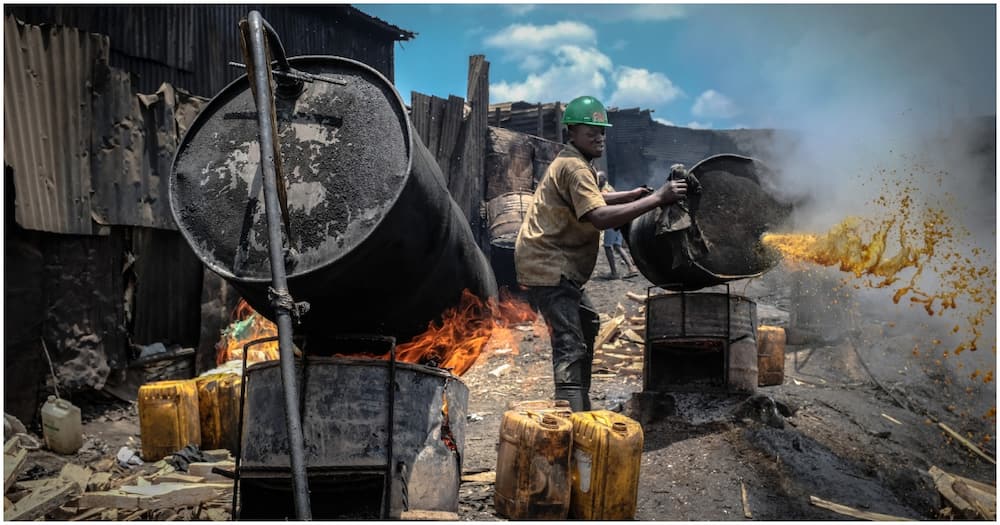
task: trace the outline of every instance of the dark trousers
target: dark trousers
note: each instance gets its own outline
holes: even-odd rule
[[[581,286],[563,277],[557,286],[528,286],[530,300],[543,316],[549,328],[552,349],[553,375],[555,386],[555,399],[568,400],[573,411],[585,411],[591,409],[589,394],[591,383],[591,370],[594,352],[594,343],[600,327],[599,316]]]

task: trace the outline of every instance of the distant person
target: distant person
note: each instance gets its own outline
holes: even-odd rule
[[[604,249],[610,268],[610,279],[619,279],[619,275],[617,271],[615,253],[617,252],[625,263],[627,267],[627,273],[624,278],[635,276],[637,273],[634,263],[623,243],[623,237],[620,231],[614,228],[610,228],[603,231],[603,243]],[[605,194],[615,192],[615,189],[608,182],[607,174],[602,170],[598,170],[598,184],[601,192]]]
[[[604,154],[606,128],[610,126],[604,106],[596,98],[585,96],[574,99],[567,105],[562,121],[568,128],[569,142],[550,165],[535,191],[534,200],[527,212],[515,244],[515,265],[518,282],[527,289],[529,299],[542,315],[549,328],[552,351],[555,399],[568,401],[573,411],[585,411],[591,408],[589,394],[594,345],[600,325],[598,314],[582,289],[594,270],[598,254],[600,230],[620,226],[653,209],[679,201],[686,193],[686,182],[682,180],[669,181],[654,191],[644,188],[602,194],[598,188],[597,173],[590,162]]]

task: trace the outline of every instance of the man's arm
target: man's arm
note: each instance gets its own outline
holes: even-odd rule
[[[686,195],[687,186],[684,179],[668,181],[654,192],[640,198],[631,201],[618,204],[610,204],[607,196],[612,194],[605,194],[605,201],[609,204],[593,209],[585,214],[581,219],[589,222],[598,229],[618,228],[635,218],[655,208],[678,201]],[[629,192],[614,192],[618,193],[631,193]],[[641,188],[637,188],[636,190],[643,191]]]
[[[651,192],[640,187],[627,191],[619,191],[602,193],[606,204],[611,205],[627,203],[638,199]]]

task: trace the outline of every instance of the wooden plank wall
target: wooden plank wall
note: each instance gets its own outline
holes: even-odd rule
[[[480,210],[484,195],[484,170],[489,103],[488,94],[488,78],[489,64],[484,55],[472,55],[469,60],[469,69],[467,99],[451,95],[447,100],[411,91],[411,119],[415,130],[430,152],[435,155],[452,197],[459,206],[470,225],[480,247],[486,249],[489,240]],[[466,116],[466,105],[471,109]]]

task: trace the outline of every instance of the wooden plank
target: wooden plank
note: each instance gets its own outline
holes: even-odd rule
[[[152,484],[159,484],[171,482],[192,483],[201,483],[205,481],[204,477],[174,472],[158,476],[152,480]]]
[[[464,475],[460,478],[463,483],[495,483],[496,479],[496,471],[489,471],[480,473]]]
[[[54,480],[45,486],[37,489],[27,496],[18,501],[10,510],[4,512],[4,519],[10,521],[29,521],[44,517],[48,513],[56,509],[70,500],[78,493],[78,487],[73,483],[61,480]]]
[[[445,100],[435,96],[430,97],[428,138],[425,145],[434,157],[439,149],[442,132],[442,123],[444,115],[445,104]]]
[[[142,487],[134,486],[123,487],[115,491],[93,492],[83,494],[79,501],[79,507],[104,507],[122,510],[134,510],[145,509],[149,510],[197,505],[216,498],[225,491],[232,489],[232,485],[213,483],[192,484],[176,483],[165,483],[158,485],[151,485]]]
[[[631,300],[644,305],[646,301],[646,297],[640,294],[630,291],[626,291],[626,297]]]
[[[463,120],[464,106],[464,99],[450,94],[444,109],[442,119],[441,136],[436,157],[443,174],[448,182],[450,173],[450,168],[456,153],[456,148]]]
[[[836,513],[864,520],[875,521],[914,521],[912,519],[872,512],[858,510],[851,507],[824,500],[815,496],[810,496],[810,503],[815,506],[836,512]]]
[[[623,323],[625,319],[624,316],[616,316],[606,323],[603,324],[600,329],[596,338],[594,348],[601,348],[603,344],[607,342]]]
[[[936,466],[931,465],[929,472],[941,497],[958,513],[964,518],[974,518],[977,514],[985,518],[990,514],[990,508],[995,518],[996,499],[995,488],[967,478],[962,478],[944,471]]]
[[[75,485],[82,494],[87,488],[88,482],[93,473],[89,468],[71,463],[68,463],[63,466],[58,477]]]
[[[7,448],[5,444],[5,452],[3,461],[4,465],[4,494],[13,485],[17,477],[25,467],[28,451],[23,449],[18,450],[12,454],[6,454]],[[14,438],[9,441],[17,442],[17,438]]]
[[[996,465],[996,461],[977,446],[945,424],[940,422],[939,421],[938,426],[961,444],[978,455],[979,456],[992,464]]]
[[[111,476],[111,472],[98,472],[91,476],[88,482],[87,490],[94,490],[96,491],[105,490],[110,487]]]
[[[229,471],[235,471],[235,464],[232,460],[208,463],[199,462],[191,463],[188,467],[187,475],[204,478],[205,481],[220,481],[218,482],[232,481],[231,479],[219,474],[212,472],[213,468],[217,467]]]
[[[996,521],[996,498],[995,494],[984,493],[976,489],[971,488],[968,484],[960,480],[955,480],[952,484],[953,491],[968,502],[981,518],[992,521]]]
[[[418,510],[410,510],[401,512],[400,520],[408,521],[456,521],[459,519],[458,514],[454,512],[444,511]]]
[[[481,225],[480,208],[483,197],[482,191],[484,186],[483,179],[486,134],[488,129],[487,116],[489,109],[488,90],[489,64],[483,55],[474,55],[469,57],[468,87],[466,100],[471,110],[463,126],[459,142],[462,146],[461,163],[451,165],[452,174],[449,178],[449,190],[469,223],[480,247],[485,246],[489,240]]]
[[[72,517],[69,521],[79,521],[86,520],[92,517],[100,515],[105,509],[101,507],[90,509],[82,513]]]
[[[415,91],[411,91],[411,120],[413,128],[422,142],[426,145],[429,133],[430,125],[430,96]]]
[[[748,498],[748,494],[745,483],[741,479],[740,483],[741,489],[741,499],[743,512],[745,519],[752,519],[752,513],[749,504]]]

